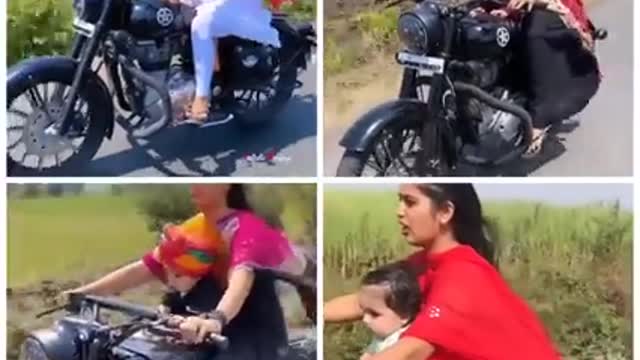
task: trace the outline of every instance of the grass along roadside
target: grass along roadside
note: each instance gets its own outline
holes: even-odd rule
[[[571,207],[558,207],[528,202],[489,202],[484,204],[486,214],[497,228],[501,273],[517,292],[536,310],[567,359],[628,359],[631,355],[631,315],[632,305],[631,280],[632,216],[614,205]],[[394,213],[396,201],[394,192],[348,192],[328,191],[325,197],[325,232],[324,253],[325,299],[353,290],[365,271],[393,259],[400,258],[411,250],[399,238]],[[360,351],[368,339],[367,334],[359,325],[345,327],[327,326],[325,332],[325,357],[334,358],[339,354],[346,360],[359,358]]]

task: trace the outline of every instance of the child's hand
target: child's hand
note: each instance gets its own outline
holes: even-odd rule
[[[367,360],[371,358],[372,356],[371,354],[367,353],[363,353],[361,357],[360,356],[360,360]]]
[[[157,309],[157,312],[161,315],[170,315],[170,308],[167,306],[163,305],[159,305]]]
[[[478,7],[473,9],[469,13],[471,17],[475,17],[481,14],[485,14],[486,12],[482,7]]]

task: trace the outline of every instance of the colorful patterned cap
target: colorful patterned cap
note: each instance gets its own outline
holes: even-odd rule
[[[178,274],[193,277],[201,277],[207,274],[212,269],[216,256],[218,244],[220,243],[219,238],[212,238],[210,233],[204,236],[203,232],[192,226],[171,225],[167,227],[163,233],[163,238],[159,246],[159,251],[160,261]]]

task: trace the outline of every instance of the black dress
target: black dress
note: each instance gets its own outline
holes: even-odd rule
[[[212,360],[272,360],[284,358],[288,347],[288,338],[284,315],[275,288],[275,279],[267,272],[256,271],[255,279],[251,290],[239,313],[223,330],[223,334],[229,338],[230,345],[227,351],[217,351]],[[211,278],[202,278],[190,292],[183,297],[177,293],[173,292],[166,295],[163,304],[169,307],[174,314],[190,314],[186,310],[188,306],[190,311],[203,312],[213,311],[225,291]]]
[[[580,36],[576,30],[567,28],[558,14],[545,9],[536,8],[531,12],[525,15],[522,25],[525,38],[523,42],[522,57],[524,69],[527,69],[526,84],[530,99],[529,110],[532,116],[535,128],[542,128],[568,118],[584,109],[598,90],[600,82],[600,75],[597,61],[594,55],[582,46]]]

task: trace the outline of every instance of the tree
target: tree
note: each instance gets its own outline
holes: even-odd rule
[[[65,192],[68,192],[75,195],[78,195],[84,192],[85,188],[85,185],[81,183],[76,183],[78,184],[67,184],[65,187]]]
[[[34,198],[40,196],[41,191],[40,184],[24,184],[23,187],[22,197],[27,198]]]
[[[63,184],[51,183],[47,185],[47,194],[50,196],[55,197],[59,197],[63,195],[64,191],[64,189]]]
[[[195,209],[192,203],[189,193],[188,185],[183,185],[173,184],[171,185],[145,185],[143,189],[141,186],[140,197],[138,203],[138,207],[146,219],[148,228],[152,231],[160,231],[163,225],[170,222],[175,223],[185,220],[195,213]]]
[[[111,187],[111,194],[115,196],[121,196],[124,191],[123,185],[119,184],[112,184]]]

